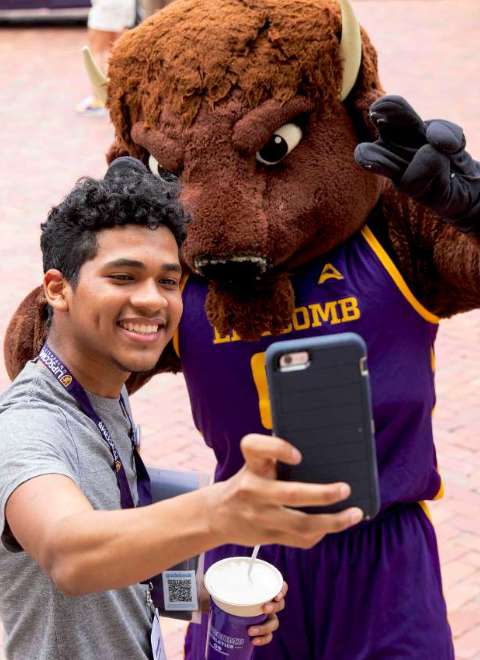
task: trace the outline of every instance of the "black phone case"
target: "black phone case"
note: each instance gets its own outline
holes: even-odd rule
[[[303,461],[297,466],[279,465],[279,478],[294,481],[320,483],[347,482],[353,491],[348,499],[329,506],[303,508],[308,512],[336,512],[352,506],[358,506],[363,510],[366,518],[373,518],[378,512],[380,504],[369,379],[366,361],[366,346],[362,338],[354,333],[342,333],[333,336],[283,341],[272,344],[266,351],[266,366],[270,397],[274,433],[295,445],[303,454]],[[282,354],[307,350],[309,361],[308,367],[290,371],[280,371],[279,360]]]

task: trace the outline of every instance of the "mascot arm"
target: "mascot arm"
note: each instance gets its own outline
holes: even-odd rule
[[[480,241],[474,235],[462,233],[456,228],[448,224],[434,212],[403,194],[390,185],[385,191],[369,223],[372,229],[403,275],[414,293],[426,308],[442,318],[480,307]]]
[[[465,150],[466,142],[463,130],[457,125],[445,120],[423,121],[411,106],[401,96],[385,96],[370,106],[370,119],[379,131],[379,139],[373,143],[363,143],[357,146],[354,158],[363,168],[391,179],[398,190],[404,193],[432,210],[459,231],[480,237],[480,165]]]
[[[20,304],[13,316],[6,331],[4,346],[4,356],[7,373],[11,379],[15,378],[29,360],[37,355],[47,336],[47,304],[42,287],[38,287],[31,291]],[[151,372],[139,374],[133,374],[127,382],[127,388],[131,393],[138,389],[157,373],[168,371],[176,372],[180,370],[180,362],[173,349],[171,341],[165,349],[158,363]]]
[[[375,229],[422,303],[438,315],[444,317],[480,306],[480,166],[465,150],[465,139],[461,127],[444,120],[423,121],[410,105],[399,96],[384,96],[370,107],[370,118],[378,129],[379,137],[375,143],[362,143],[355,149],[355,159],[360,166],[372,172],[389,178],[393,184],[387,187],[382,199],[380,213],[376,212]]]

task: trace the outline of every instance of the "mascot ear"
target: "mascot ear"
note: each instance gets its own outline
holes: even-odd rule
[[[385,94],[380,82],[378,74],[377,61],[377,54],[367,34],[362,27],[362,61],[356,82],[351,92],[344,103],[355,124],[356,131],[360,141],[371,141],[378,137],[376,128],[369,119],[369,109],[372,103]]]
[[[5,334],[4,355],[6,370],[11,379],[15,378],[25,365],[27,361],[33,359],[39,352],[46,338],[47,330],[47,302],[43,290],[43,285],[33,290],[21,303],[10,322]]]

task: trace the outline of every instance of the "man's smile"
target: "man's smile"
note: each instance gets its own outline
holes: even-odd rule
[[[128,318],[117,321],[117,326],[121,328],[123,334],[127,335],[131,339],[142,342],[152,342],[159,338],[163,330],[165,330],[167,323],[165,319],[157,318],[153,319],[139,318]]]

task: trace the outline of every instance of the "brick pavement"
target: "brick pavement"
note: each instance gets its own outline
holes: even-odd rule
[[[108,147],[112,135],[107,120],[77,118],[71,109],[88,90],[78,51],[84,40],[84,31],[79,28],[0,29],[0,124],[3,128],[0,173],[0,251],[3,279],[0,300],[0,334],[3,338],[6,324],[21,296],[38,282],[41,273],[38,243],[38,225],[50,205],[71,187],[73,180],[84,173],[100,175],[104,169],[102,154]],[[439,462],[446,484],[446,498],[431,507],[438,534],[449,615],[454,633],[457,660],[480,660],[480,490],[480,443],[476,435],[480,421],[478,404],[480,347],[480,312],[473,312],[442,323],[437,349],[437,373],[438,403],[434,417]],[[444,116],[463,124],[472,152],[480,157],[480,63],[477,48],[480,19],[480,4],[473,0],[354,0],[355,9],[378,49],[383,83],[388,91],[405,95],[425,117]],[[163,466],[210,470],[213,464],[211,452],[204,447],[191,421],[182,376],[163,375],[154,379],[132,399],[137,420],[143,424],[146,454],[150,462]],[[180,659],[184,625],[165,619],[163,626],[169,660]],[[6,373],[0,365],[0,389],[7,385]]]

